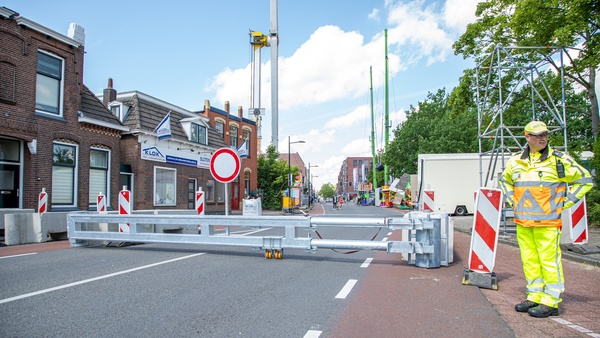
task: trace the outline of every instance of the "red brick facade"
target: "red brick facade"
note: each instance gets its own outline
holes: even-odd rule
[[[111,158],[118,159],[120,155],[119,143],[121,132],[126,129],[115,120],[110,118],[110,112],[96,110],[102,105],[83,84],[84,43],[38,25],[5,8],[0,8],[0,134],[0,143],[5,149],[0,152],[0,173],[5,181],[1,196],[9,196],[11,191],[17,191],[17,199],[0,198],[0,208],[24,208],[37,209],[38,195],[44,187],[49,197],[48,210],[89,209],[89,198],[90,148],[95,147],[109,150]],[[36,109],[36,93],[39,52],[61,61],[60,100],[58,113],[52,114]],[[76,146],[74,177],[74,202],[53,205],[52,197],[54,189],[62,189],[63,182],[53,178],[53,145],[58,142]],[[115,208],[118,180],[110,180],[110,195],[107,200]],[[110,162],[109,174],[117,179],[119,171],[119,160]],[[13,156],[6,155],[8,148],[12,149]]]

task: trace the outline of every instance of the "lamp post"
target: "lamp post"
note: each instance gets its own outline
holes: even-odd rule
[[[308,183],[309,199],[308,204],[310,207],[312,198],[311,187],[312,182],[311,171],[310,167],[318,167],[318,165],[311,165],[309,161],[308,170],[308,177],[307,177],[309,181]]]
[[[310,181],[312,185],[314,181],[313,182],[314,177],[320,177],[316,175],[311,175],[311,177]],[[312,191],[312,189],[309,189],[310,192],[311,190],[311,194],[313,194]]]
[[[292,181],[291,174],[291,144],[300,143],[306,143],[303,140],[291,142],[291,138],[292,137],[288,136],[288,197],[291,201],[291,185]]]

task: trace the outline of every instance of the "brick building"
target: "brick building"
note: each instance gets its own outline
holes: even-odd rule
[[[225,102],[224,110],[219,109],[211,106],[209,100],[205,100],[203,110],[195,113],[205,116],[228,146],[234,149],[239,149],[246,154],[242,158],[242,165],[241,172],[237,179],[231,183],[231,209],[236,210],[242,209],[241,200],[257,189],[257,183],[258,177],[257,172],[258,162],[257,127],[256,122],[250,119],[243,117],[243,110],[241,106],[238,107],[236,115],[230,113],[230,105],[228,101]]]
[[[86,210],[95,205],[97,193],[101,191],[107,195],[107,204],[116,207],[117,199],[121,134],[128,130],[104,106],[83,83],[84,41],[84,28],[72,23],[67,37],[36,23],[5,7],[0,8],[0,208],[37,209],[38,195],[44,188],[48,194],[48,211]]]
[[[85,39],[83,28],[72,23],[67,37],[38,24],[5,7],[0,7],[0,209],[37,209],[38,195],[44,188],[49,196],[48,211],[95,210],[97,193],[105,194],[108,209],[118,209],[118,193],[124,186],[132,192],[132,210],[151,209],[193,209],[195,205],[195,192],[200,186],[205,192],[207,213],[223,213],[225,204],[224,185],[214,181],[209,169],[211,154],[218,149],[248,138],[249,156],[243,160],[242,178],[231,184],[234,188],[230,195],[230,209],[240,209],[240,201],[249,190],[256,189],[257,152],[255,139],[256,127],[253,121],[230,115],[223,117],[223,111],[206,105],[203,112],[195,113],[137,91],[117,93],[110,80],[103,94],[97,97],[83,84],[84,45]],[[230,134],[234,126],[239,127],[239,136],[226,139],[211,123],[210,118],[225,122]],[[171,139],[159,140],[155,129],[168,114]]]
[[[342,163],[338,176],[337,193],[348,199],[356,197],[359,191],[371,191],[372,189],[369,182],[370,181],[369,174],[371,170],[372,163],[372,157],[347,157]]]

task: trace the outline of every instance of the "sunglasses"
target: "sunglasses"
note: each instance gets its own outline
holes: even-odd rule
[[[539,139],[544,138],[548,138],[548,133],[541,133],[543,134],[535,135],[529,135],[531,136]]]

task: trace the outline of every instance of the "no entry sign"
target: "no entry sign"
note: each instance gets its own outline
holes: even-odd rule
[[[228,183],[233,181],[239,174],[241,170],[241,161],[239,156],[236,151],[229,148],[219,148],[212,156],[210,162],[210,171],[213,177],[218,181],[222,183]]]

